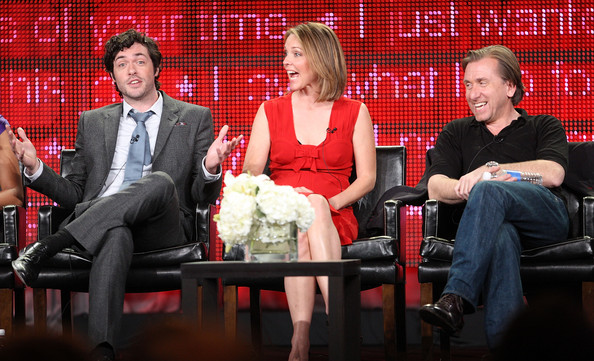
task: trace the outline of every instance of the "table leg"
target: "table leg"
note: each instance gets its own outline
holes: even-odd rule
[[[218,293],[218,278],[203,278],[202,290],[203,294],[202,300],[203,304],[202,311],[203,309],[203,323],[201,326],[206,330],[213,330],[215,329],[220,331],[221,328],[219,324]]]
[[[347,277],[329,277],[329,360],[360,360],[360,280],[358,275]]]
[[[182,280],[182,292],[181,296],[182,300],[182,311],[185,319],[192,324],[196,325],[198,318],[198,284],[196,279],[184,278]]]

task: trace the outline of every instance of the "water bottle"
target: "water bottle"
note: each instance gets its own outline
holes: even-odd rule
[[[525,182],[529,182],[533,184],[542,185],[543,183],[542,179],[542,175],[537,173],[525,172],[509,170],[503,170],[501,169],[497,172],[483,172],[483,180],[488,180],[506,174],[508,174],[514,178],[518,181]]]

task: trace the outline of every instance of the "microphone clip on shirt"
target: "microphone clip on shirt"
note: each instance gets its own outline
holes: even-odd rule
[[[133,135],[130,140],[130,144],[134,144],[134,143],[138,142],[140,135],[137,134],[136,136]]]
[[[337,128],[335,127],[332,129],[328,128],[326,129],[327,133],[333,134],[333,133],[337,131]]]

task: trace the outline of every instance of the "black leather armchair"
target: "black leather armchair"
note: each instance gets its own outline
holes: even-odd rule
[[[2,222],[0,225],[2,232],[2,236],[0,246],[0,328],[5,330],[6,335],[13,334],[15,323],[24,326],[25,316],[25,306],[24,285],[15,277],[12,269],[11,262],[18,257],[18,251],[25,247],[25,231],[26,209],[23,207],[12,205],[2,207]],[[15,311],[13,320],[13,307]]]
[[[521,276],[525,295],[529,303],[543,290],[562,289],[576,296],[590,319],[594,321],[594,252],[593,248],[594,228],[594,197],[590,196],[594,179],[589,161],[594,159],[594,142],[570,142],[569,147],[569,167],[563,187],[567,190],[568,208],[570,219],[570,230],[567,241],[557,244],[524,251],[521,256]],[[429,199],[424,205],[423,238],[420,249],[422,259],[418,271],[418,279],[421,286],[421,304],[433,303],[438,299],[446,283],[451,262],[457,226],[465,205],[450,205]],[[433,338],[431,325],[421,322],[422,344],[424,353],[431,352]],[[442,359],[449,359],[449,337],[440,332],[440,342]]]
[[[208,246],[211,242],[210,238],[214,233],[214,224],[212,220],[214,213],[214,206],[210,205],[203,208],[197,207],[196,212],[196,242],[159,250],[134,254],[126,285],[126,291],[132,293],[155,292],[181,289],[181,276],[180,265],[185,262],[204,261],[208,260]],[[34,290],[34,322],[36,330],[44,330],[46,326],[46,289],[57,289],[61,291],[62,315],[63,330],[71,330],[72,320],[70,304],[70,292],[88,292],[88,283],[92,258],[88,255],[73,249],[65,249],[47,261],[39,275],[38,279],[30,285]],[[57,231],[60,224],[70,212],[62,208],[53,206],[42,206],[39,210],[39,221],[38,238],[41,239]],[[72,149],[64,149],[61,154],[60,171],[62,176],[66,176],[71,170],[71,162],[76,152]]]
[[[355,205],[355,213],[360,226],[360,238],[354,241],[352,245],[342,246],[342,259],[361,259],[361,290],[383,286],[384,344],[387,359],[394,359],[397,353],[406,352],[405,301],[405,249],[404,245],[405,225],[404,203],[399,200],[387,200],[383,205],[383,212],[378,216],[383,218],[381,235],[372,237],[366,234],[366,226],[379,200],[387,190],[404,185],[406,178],[406,150],[404,146],[377,146],[376,150],[377,158],[377,178],[375,188]],[[260,311],[260,290],[284,290],[283,279],[223,279],[224,296],[225,330],[231,330],[228,337],[236,337],[237,286],[250,287],[250,305],[252,336],[252,342],[257,347],[261,346]],[[243,248],[235,247],[228,253],[223,255],[223,260],[244,260]]]

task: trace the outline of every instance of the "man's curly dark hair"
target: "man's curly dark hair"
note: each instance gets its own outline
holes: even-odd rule
[[[120,34],[115,35],[110,38],[105,45],[105,53],[103,58],[103,62],[106,70],[112,76],[114,68],[114,61],[118,53],[124,49],[130,48],[134,43],[138,43],[146,47],[154,67],[154,71],[160,70],[155,78],[155,84],[157,91],[160,87],[160,83],[158,79],[162,69],[162,55],[159,49],[158,43],[153,39],[133,29],[130,29]],[[120,95],[122,95],[116,84],[116,89]]]

